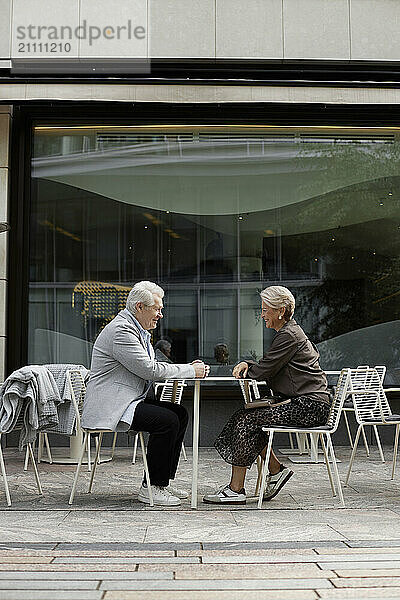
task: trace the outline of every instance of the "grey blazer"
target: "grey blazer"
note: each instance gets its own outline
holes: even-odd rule
[[[186,379],[195,377],[195,371],[193,366],[189,364],[170,364],[163,362],[158,362],[154,357],[154,352],[151,346],[151,358],[130,312],[125,308],[104,328],[97,338],[93,348],[90,379],[88,383],[81,423],[83,428],[94,429],[108,429],[114,431],[128,406],[134,401],[143,397],[147,382],[173,378]]]

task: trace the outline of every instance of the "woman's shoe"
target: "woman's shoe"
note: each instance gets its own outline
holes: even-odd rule
[[[269,476],[266,488],[263,495],[263,499],[268,501],[273,499],[279,492],[282,488],[289,480],[294,473],[293,471],[283,465],[281,465],[280,471],[274,475]]]
[[[203,502],[211,504],[236,505],[242,505],[246,504],[246,493],[244,487],[240,492],[236,492],[231,489],[229,485],[226,485],[218,491],[213,494],[208,494],[203,497]]]

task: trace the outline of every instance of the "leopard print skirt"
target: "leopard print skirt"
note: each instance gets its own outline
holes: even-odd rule
[[[214,445],[221,456],[227,463],[237,466],[247,467],[251,466],[268,442],[268,434],[262,431],[262,427],[277,425],[299,427],[313,427],[324,425],[328,419],[330,408],[328,403],[304,396],[291,399],[289,403],[281,405],[251,409],[242,409],[233,414],[217,438]]]

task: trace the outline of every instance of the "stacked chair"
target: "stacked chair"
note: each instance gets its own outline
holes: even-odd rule
[[[361,432],[363,431],[365,426],[371,426],[375,429],[380,426],[395,426],[394,449],[391,478],[394,478],[397,456],[398,443],[400,427],[400,415],[393,414],[382,385],[382,374],[377,368],[363,367],[349,370],[350,382],[349,391],[354,407],[355,415],[358,425],[357,431],[351,456],[345,483],[346,486],[349,480]]]

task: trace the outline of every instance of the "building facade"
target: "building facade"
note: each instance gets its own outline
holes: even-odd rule
[[[214,374],[225,374],[239,358],[259,358],[271,342],[271,333],[261,326],[258,292],[267,285],[287,285],[297,298],[296,318],[319,348],[325,370],[346,366],[387,364],[387,383],[400,383],[400,122],[399,115],[400,3],[394,0],[155,0],[109,2],[0,0],[2,35],[0,39],[0,219],[11,224],[11,232],[0,235],[0,357],[3,377],[22,364],[57,362],[90,363],[91,348],[98,332],[120,309],[133,282],[143,279],[155,280],[166,289],[166,314],[153,339],[168,338],[175,361],[184,362],[200,357],[213,365]],[[60,44],[62,56],[51,56],[51,43]],[[104,38],[116,35],[120,28],[121,37],[111,46]],[[126,34],[138,27],[135,46]]]

